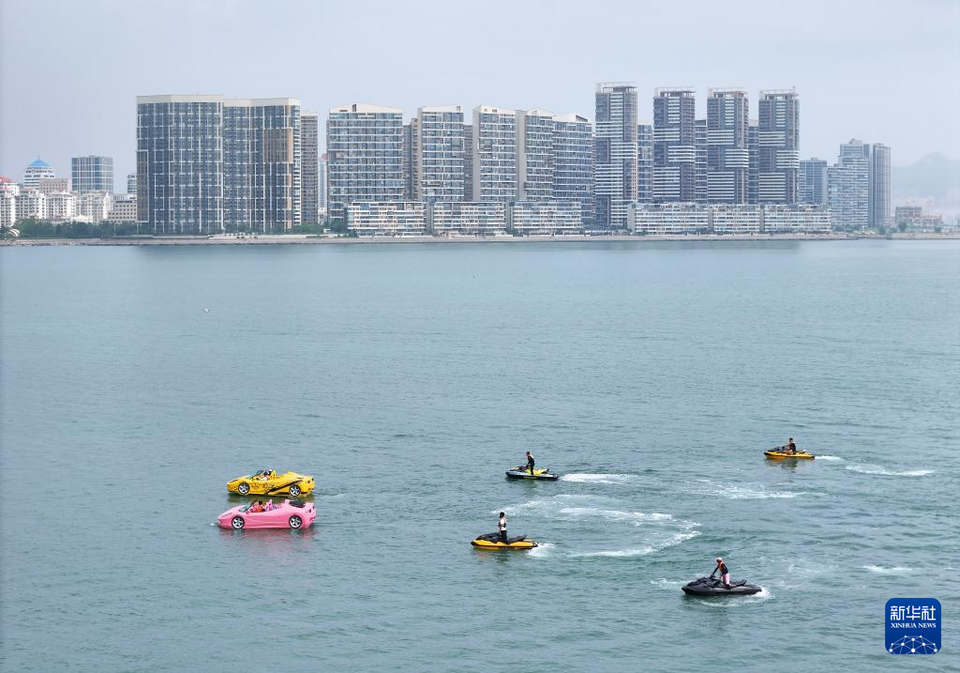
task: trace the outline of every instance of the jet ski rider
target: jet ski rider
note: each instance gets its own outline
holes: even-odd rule
[[[720,572],[721,580],[725,588],[730,589],[730,576],[729,571],[722,558],[718,556],[715,560],[716,562],[716,566],[710,576],[713,579],[718,571]]]
[[[499,513],[498,528],[501,542],[507,543],[507,521],[505,512],[502,511]]]
[[[530,451],[526,451],[527,464],[527,468],[531,476],[534,476],[535,461]]]
[[[797,454],[797,448],[795,443],[792,437],[788,439],[788,442],[785,448],[785,452],[789,454]]]

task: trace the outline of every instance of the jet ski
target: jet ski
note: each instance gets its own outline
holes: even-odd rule
[[[507,478],[516,479],[551,480],[558,480],[558,475],[549,472],[549,468],[543,469],[534,469],[532,476],[528,468],[520,466],[510,469],[505,473]]]
[[[799,451],[792,453],[786,452],[785,447],[781,446],[764,452],[765,456],[770,459],[813,459],[815,458],[814,454],[804,451],[797,450]]]
[[[728,590],[720,580],[713,577],[702,577],[688,583],[682,587],[683,592],[688,595],[699,596],[723,596],[752,595],[762,591],[762,587],[745,583],[747,580],[742,580],[736,583],[732,583]]]
[[[538,546],[536,542],[531,540],[527,540],[525,536],[508,537],[506,542],[501,541],[499,533],[490,533],[479,536],[471,542],[472,546],[478,549],[497,550],[527,550],[532,549]]]

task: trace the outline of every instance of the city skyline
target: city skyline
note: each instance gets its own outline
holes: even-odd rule
[[[960,156],[958,134],[942,134],[960,103],[957,87],[941,87],[960,61],[949,27],[956,24],[957,4],[945,3],[811,5],[803,8],[767,10],[757,3],[743,7],[744,22],[730,22],[722,7],[700,6],[686,36],[692,49],[669,60],[657,59],[670,35],[646,30],[637,41],[636,21],[606,22],[598,38],[573,33],[579,26],[596,25],[598,18],[641,11],[649,24],[680,21],[683,10],[612,3],[600,13],[597,8],[554,2],[549,13],[537,2],[516,9],[517,19],[499,24],[491,17],[472,17],[469,9],[410,3],[401,8],[385,5],[362,15],[352,8],[300,6],[301,19],[281,30],[263,17],[266,7],[234,2],[168,3],[168,11],[149,16],[157,35],[175,28],[185,43],[221,49],[229,58],[195,61],[189,49],[169,52],[161,64],[121,56],[141,47],[142,35],[136,28],[146,18],[146,8],[109,3],[59,4],[53,23],[47,10],[29,3],[7,2],[1,10],[0,174],[16,174],[39,155],[64,175],[71,157],[95,154],[115,157],[115,176],[134,172],[135,133],[129,112],[135,95],[204,92],[261,97],[293,96],[318,114],[349,99],[399,107],[408,120],[419,106],[457,104],[468,110],[481,103],[525,110],[540,108],[592,116],[592,94],[597,81],[625,80],[637,83],[640,122],[652,122],[650,104],[654,90],[676,82],[695,83],[696,119],[705,119],[709,89],[745,84],[753,106],[761,89],[797,87],[804,99],[801,157],[831,157],[838,144],[851,137],[880,138],[896,150],[896,165],[907,165],[934,151]],[[95,81],[83,71],[51,88],[44,78],[60,63],[102,48],[106,39],[120,57],[117,72]],[[710,57],[713,26],[729,22],[724,39],[745,45],[722,61]],[[362,20],[375,38],[359,51],[334,27]],[[548,49],[557,59],[516,59],[518,46]],[[24,38],[42,31],[50,48],[37,52]],[[945,104],[919,107],[914,103],[937,89]],[[576,58],[564,58],[556,36],[570,36]],[[395,59],[422,64],[416,70],[383,68]],[[491,30],[443,31],[473,20]],[[253,30],[267,30],[254,48],[248,45]],[[278,44],[295,45],[279,61]],[[446,51],[446,59],[425,58]],[[76,29],[93,23],[93,32]]]

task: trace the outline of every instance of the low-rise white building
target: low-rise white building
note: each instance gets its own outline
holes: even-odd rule
[[[47,218],[47,196],[35,189],[31,189],[27,188],[22,191],[16,199],[16,215],[17,221],[29,219],[35,219],[42,220]]]
[[[107,219],[112,222],[120,223],[127,222],[133,223],[137,221],[137,199],[135,195],[130,194],[124,195],[116,195],[112,200],[112,204]]]
[[[682,202],[658,204],[646,204],[631,202],[628,209],[628,227],[632,233],[648,235],[669,235],[710,233],[710,215],[706,207],[690,202]]]
[[[79,195],[78,199],[77,208],[78,214],[95,224],[107,219],[111,210],[112,198],[110,194],[102,192],[87,192]]]
[[[0,226],[5,227],[11,227],[17,222],[17,197],[10,193],[0,191]]]
[[[713,205],[708,207],[712,232],[718,234],[758,234],[761,230],[761,207],[754,205]]]
[[[75,195],[63,192],[65,193],[55,193],[46,195],[46,219],[54,221],[65,221],[74,219],[77,215],[77,199]]]
[[[447,236],[455,235],[470,236],[485,236],[506,235],[507,223],[507,203],[501,202],[487,201],[483,202],[438,202],[431,205],[430,216],[431,231],[436,235]]]
[[[17,183],[8,177],[0,176],[0,193],[9,194],[15,197],[19,195],[21,188],[20,184]]]
[[[830,209],[811,205],[765,205],[763,209],[763,229],[765,233],[795,233],[799,234],[828,233],[832,231],[831,213]]]
[[[425,235],[427,231],[426,206],[421,202],[395,201],[391,202],[355,202],[347,205],[347,228],[361,236],[408,236]]]
[[[522,201],[514,202],[510,207],[510,228],[514,233],[522,235],[539,235],[576,234],[582,231],[581,205],[579,201]]]

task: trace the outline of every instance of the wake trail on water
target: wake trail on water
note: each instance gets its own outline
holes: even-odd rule
[[[608,485],[628,483],[637,479],[639,475],[629,474],[586,473],[573,473],[560,476],[560,481],[565,481],[573,483],[587,483]]]
[[[862,474],[884,476],[913,477],[920,477],[927,476],[934,473],[934,470],[925,469],[911,470],[891,470],[881,466],[857,464],[846,465],[846,469]]]
[[[843,460],[842,458],[837,456],[821,455],[817,455],[816,460],[826,461],[831,462],[842,462]]]
[[[896,575],[907,574],[913,572],[910,568],[899,566],[886,567],[873,565],[863,565],[864,569],[874,573],[888,575]]]
[[[699,480],[704,486],[698,488],[694,493],[716,497],[722,497],[733,500],[752,499],[791,499],[805,493],[790,491],[770,491],[760,486],[753,487],[731,484],[720,484],[706,480]]]
[[[551,543],[538,543],[538,546],[526,553],[526,555],[535,558],[543,558],[551,555],[555,545]]]
[[[759,603],[766,602],[774,597],[767,587],[763,587],[761,591],[755,594],[746,596],[709,598],[697,601],[698,604],[714,608],[730,608],[747,606]]]
[[[619,550],[609,550],[592,552],[572,553],[571,557],[595,557],[624,558],[649,555],[680,544],[685,541],[696,537],[700,535],[699,531],[694,530],[688,532],[678,533],[666,540],[656,543],[639,547],[635,547]]]

